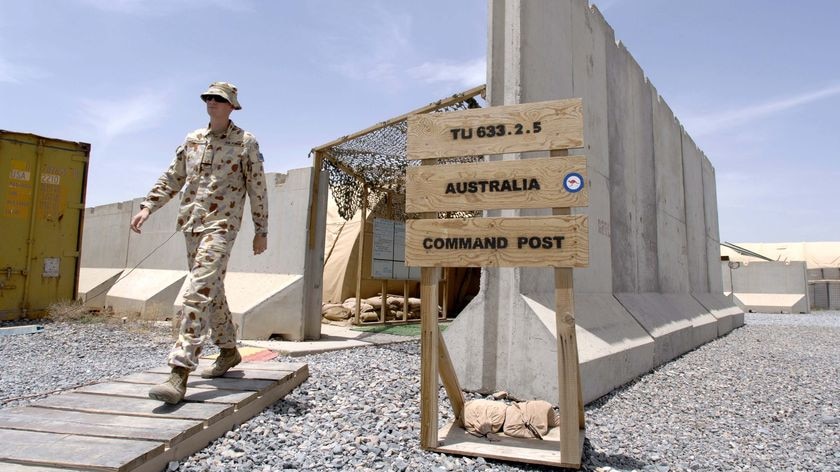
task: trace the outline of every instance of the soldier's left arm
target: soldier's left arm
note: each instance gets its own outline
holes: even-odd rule
[[[266,240],[268,229],[268,206],[267,189],[262,156],[260,152],[258,143],[253,136],[249,135],[244,142],[246,154],[245,171],[245,183],[250,203],[251,211],[255,234],[254,243],[254,253],[258,254],[265,250]]]

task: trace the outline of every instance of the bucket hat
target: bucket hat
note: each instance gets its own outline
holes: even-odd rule
[[[206,92],[201,94],[201,98],[204,102],[207,96],[214,95],[222,97],[228,101],[233,106],[235,110],[239,110],[242,108],[238,101],[237,94],[238,90],[236,86],[227,82],[212,82]]]

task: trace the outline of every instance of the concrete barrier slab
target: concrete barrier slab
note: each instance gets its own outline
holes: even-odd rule
[[[301,296],[302,286],[302,274],[280,274],[258,273],[228,272],[225,277],[225,290],[228,303],[237,332],[238,339],[265,340],[275,334],[283,335],[284,339],[298,341],[303,339],[303,318],[301,314],[303,308]],[[173,313],[183,308],[183,297],[189,279],[184,279],[173,307]]]
[[[80,263],[81,267],[111,268],[128,266],[127,255],[130,231],[128,227],[132,214],[132,201],[108,204],[92,208],[86,208],[84,214],[84,230],[82,236]]]
[[[684,307],[676,303],[674,298],[667,297],[657,293],[623,293],[614,295],[621,304],[648,333],[654,340],[654,367],[663,364],[696,347],[690,311],[686,312]]]
[[[172,316],[172,306],[179,292],[182,283],[187,274],[185,271],[150,269],[135,269],[126,273],[124,278],[115,284],[108,292],[106,298],[106,307],[111,309],[115,312],[128,312],[139,313],[143,319],[164,319]]]
[[[696,293],[691,295],[707,310],[717,319],[718,336],[722,336],[730,332],[734,329],[743,326],[744,322],[744,312],[730,298],[723,294],[707,293]]]
[[[495,343],[495,339],[485,339],[486,333],[485,319],[488,312],[485,305],[483,294],[479,293],[461,312],[450,325],[443,334],[450,356],[462,389],[469,391],[479,391],[483,392],[492,389],[493,385],[485,387],[483,383],[484,375],[484,352],[491,350],[495,353],[495,346],[491,346],[490,342]],[[486,283],[484,272],[482,278],[482,283]]]
[[[671,303],[678,307],[678,313],[687,313],[693,328],[694,344],[693,348],[698,347],[715,339],[719,336],[718,319],[711,314],[705,307],[689,294],[662,294],[666,299],[670,299]]]
[[[518,398],[538,398],[556,401],[557,383],[557,352],[555,311],[532,298],[521,296],[522,303],[512,304],[519,309],[514,313],[505,313],[506,323],[514,320],[518,330],[506,334],[505,346],[499,346],[495,340],[485,339],[486,335],[495,338],[488,329],[483,303],[478,296],[452,323],[444,334],[462,389],[489,393],[502,387]],[[576,328],[581,374],[583,401],[590,402],[653,368],[654,341],[618,302],[611,294],[575,293]]]
[[[104,308],[106,304],[106,297],[107,293],[123,272],[123,268],[86,268],[82,267],[80,270],[78,286],[77,299],[82,302],[85,307],[100,309]]]
[[[773,313],[808,313],[809,309],[806,295],[802,294],[760,293],[747,293],[735,292],[733,295],[736,302],[744,312]]]
[[[590,402],[652,369],[654,357],[654,341],[611,294],[575,293],[576,328],[584,403]]]

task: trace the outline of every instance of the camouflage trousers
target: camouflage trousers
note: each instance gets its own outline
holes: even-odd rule
[[[224,278],[231,252],[237,233],[224,230],[209,230],[201,233],[185,232],[189,272],[183,303],[183,310],[179,314],[181,318],[179,337],[168,357],[168,364],[173,367],[178,366],[187,368],[192,371],[196,369],[203,345],[208,336],[208,330],[214,344],[222,348],[232,348],[236,346],[236,334],[225,295]]]

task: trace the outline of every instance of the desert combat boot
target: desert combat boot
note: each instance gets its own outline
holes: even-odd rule
[[[182,401],[185,395],[187,382],[190,371],[186,368],[182,367],[173,367],[170,377],[166,382],[154,386],[150,389],[148,394],[150,398],[174,405]]]
[[[241,356],[236,348],[222,348],[212,367],[203,370],[200,374],[202,378],[213,378],[222,376],[231,368],[239,364],[242,360]]]

